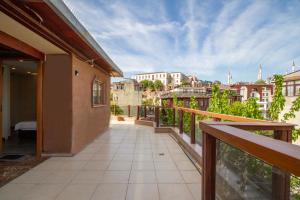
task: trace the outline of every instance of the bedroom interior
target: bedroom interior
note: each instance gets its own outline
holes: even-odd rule
[[[30,59],[25,59],[16,55],[22,54],[21,53],[7,47],[3,46],[1,48],[1,57],[5,54],[10,54],[10,56],[5,55],[8,58],[1,61],[2,69],[2,140],[3,144],[2,151],[5,155],[20,155],[35,155],[36,133],[36,97],[37,61]],[[16,57],[11,56],[14,54]]]

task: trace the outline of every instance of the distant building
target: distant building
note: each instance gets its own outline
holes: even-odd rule
[[[238,94],[242,96],[241,97],[242,102],[246,101],[249,97],[254,97],[258,99],[257,103],[260,105],[260,109],[263,113],[264,117],[267,117],[267,112],[269,105],[269,104],[272,100],[273,89],[273,85],[271,84],[265,84],[249,83],[242,82],[231,85],[230,87],[236,89]]]
[[[173,87],[180,86],[183,82],[184,81],[188,81],[188,77],[184,74],[180,72],[171,72],[170,74],[172,78]]]
[[[212,92],[212,88],[210,87],[179,87],[181,88],[176,88],[172,90],[168,91],[164,91],[160,93],[160,99],[163,100],[167,100],[168,104],[168,105],[172,106],[173,104],[173,94],[175,93],[179,101],[183,101],[185,107],[189,107],[190,99],[193,96],[195,96],[198,103],[198,109],[203,110],[207,110],[207,109],[209,105],[209,100],[211,97]],[[230,89],[230,93],[229,97],[231,101],[232,102],[236,101],[240,101],[240,95],[238,95],[234,89],[231,89],[225,86],[220,86],[221,93],[224,89]]]
[[[283,110],[280,114],[279,117],[280,122],[283,118],[284,113],[287,113],[290,109],[293,103],[292,103],[300,94],[299,95],[300,85],[300,70],[298,70],[285,75],[284,76],[283,95],[285,96],[285,100],[286,100],[284,109]],[[297,116],[293,119],[288,120],[289,123],[296,124],[299,128],[300,124],[300,112],[296,112],[295,115]],[[300,144],[300,141],[298,140],[297,144]]]
[[[184,74],[180,72],[153,72],[151,73],[145,73],[137,74],[132,76],[132,79],[134,79],[138,82],[140,82],[144,80],[152,80],[150,81],[160,80],[163,84],[166,89],[170,84],[173,88],[180,85],[181,85],[184,80],[187,81],[187,76]]]
[[[142,92],[140,89],[140,87],[137,81],[132,79],[128,79],[123,81],[118,82],[114,82],[112,85],[111,91],[112,97],[112,101],[116,104],[120,106],[135,105],[141,105],[142,103]]]

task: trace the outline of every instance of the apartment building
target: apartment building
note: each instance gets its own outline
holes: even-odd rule
[[[170,75],[172,79],[172,83],[174,84],[171,84],[175,87],[181,85],[183,81],[188,81],[188,77],[184,74],[180,72],[171,72]]]
[[[142,103],[142,92],[140,89],[140,87],[136,80],[132,79],[128,79],[118,82],[114,82],[112,85],[111,91],[113,103],[114,103],[120,106],[135,105],[141,105]]]
[[[163,84],[166,87],[170,82],[171,84],[171,77],[169,73],[165,72],[155,72],[151,73],[143,73],[134,75],[130,78],[137,80],[135,81],[140,82],[144,80],[152,80],[150,81],[160,80]]]
[[[273,89],[273,85],[271,84],[265,84],[249,83],[245,83],[242,82],[238,83],[231,85],[231,89],[232,88],[236,89],[238,94],[240,94],[242,98],[241,97],[242,102],[247,100],[250,97],[254,97],[258,99],[257,103],[260,105],[260,109],[263,113],[264,117],[267,117],[267,112],[269,104],[272,100]]]
[[[293,104],[293,102],[300,94],[299,92],[300,88],[300,70],[296,70],[298,71],[295,71],[285,75],[284,78],[283,90],[283,94],[285,97],[285,106],[282,112],[280,113],[279,118],[280,122],[283,118],[283,115],[288,112]],[[296,112],[295,114],[295,118],[293,119],[288,120],[288,123],[296,124],[299,128],[300,124],[300,112]],[[300,140],[299,141],[298,139],[297,144],[300,144]]]
[[[188,77],[184,74],[180,72],[155,72],[151,73],[143,73],[134,75],[130,78],[137,80],[136,81],[140,82],[144,80],[152,80],[150,81],[160,80],[166,88],[169,84],[170,85],[173,87],[175,87],[181,85],[184,80],[187,81],[188,79]]]

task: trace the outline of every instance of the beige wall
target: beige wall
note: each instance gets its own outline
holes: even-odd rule
[[[43,86],[43,153],[70,153],[71,149],[72,131],[72,73],[71,62],[72,64],[71,56],[65,55],[47,55],[44,69]]]
[[[97,136],[108,128],[109,124],[110,117],[109,104],[110,82],[110,76],[102,72],[98,69],[91,67],[87,62],[83,62],[74,56],[73,55],[72,66],[73,102],[73,126],[72,149],[72,153],[76,153],[83,149],[86,145],[94,140]],[[103,82],[104,82],[106,90],[106,105],[98,107],[92,107],[91,98],[92,81],[96,77]],[[75,69],[79,72],[79,76],[75,76]]]
[[[36,119],[36,76],[31,75],[27,74],[11,73],[10,82],[10,90],[11,88],[10,95],[11,95],[10,99],[11,113],[10,111],[11,121],[11,125],[13,126],[17,123],[23,121],[35,121]]]
[[[292,105],[292,102],[298,97],[285,97],[286,103],[285,101],[285,106],[283,110],[280,114],[279,117],[279,121],[283,120],[283,115],[288,112],[289,112],[290,109]],[[295,124],[296,126],[296,128],[300,128],[300,112],[296,112],[295,115],[296,117],[287,121],[289,123]],[[295,143],[299,145],[300,145],[300,137]]]

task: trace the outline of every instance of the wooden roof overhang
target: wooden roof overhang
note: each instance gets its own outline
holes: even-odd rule
[[[74,54],[81,59],[87,62],[92,63],[98,68],[107,72],[112,76],[123,76],[122,72],[110,58],[106,54],[75,17],[62,1],[51,1],[37,0],[33,1],[5,0],[0,0],[0,10],[7,15],[37,34],[41,36],[66,52],[70,54]]]

